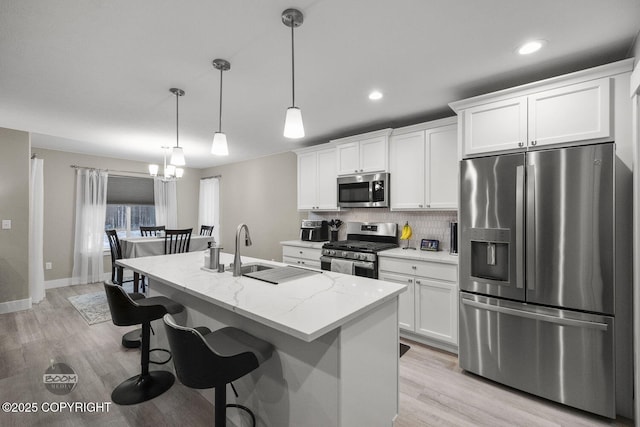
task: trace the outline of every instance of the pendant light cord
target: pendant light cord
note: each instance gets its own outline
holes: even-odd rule
[[[294,57],[294,29],[295,25],[293,22],[293,18],[292,21],[291,30],[292,62],[292,107],[295,107],[295,69],[294,62],[295,64]]]
[[[220,91],[219,110],[219,126],[218,133],[221,133],[222,112],[222,99],[223,81],[222,83],[223,75],[223,70],[221,67],[220,72]]]
[[[177,93],[175,94],[176,98],[176,147],[179,147],[179,101],[178,103],[179,97],[179,93]]]

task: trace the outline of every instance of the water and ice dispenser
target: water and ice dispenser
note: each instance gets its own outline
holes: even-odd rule
[[[510,229],[485,229],[475,228],[470,230],[469,236],[471,263],[471,268],[470,275],[476,278],[497,281],[509,282],[510,278],[509,263],[510,249]]]

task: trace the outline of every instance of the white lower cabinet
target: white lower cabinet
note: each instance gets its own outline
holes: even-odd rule
[[[400,294],[399,299],[399,327],[405,330],[415,331],[415,307],[414,290],[415,282],[413,277],[409,276],[385,273],[379,273],[379,280],[383,280],[391,282],[403,284],[408,286],[408,290]]]
[[[457,264],[387,257],[379,257],[379,279],[408,285],[408,290],[400,295],[399,310],[399,326],[402,330],[423,338],[425,342],[437,345],[442,343],[444,348],[457,351],[458,341],[458,303]]]
[[[295,266],[301,266],[319,269],[321,268],[320,255],[321,257],[321,249],[309,248],[304,247],[283,245],[283,262]]]
[[[417,278],[415,285],[415,332],[454,345],[458,345],[457,334],[457,323],[458,307],[457,303],[458,299],[457,284],[427,279]]]

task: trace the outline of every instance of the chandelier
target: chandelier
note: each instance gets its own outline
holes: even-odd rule
[[[178,179],[182,177],[184,173],[184,169],[176,166],[172,164],[167,164],[167,155],[171,147],[164,146],[160,148],[164,149],[163,150],[163,175],[159,175],[159,165],[155,164],[148,165],[149,173],[152,177],[160,177],[164,181],[170,181]]]

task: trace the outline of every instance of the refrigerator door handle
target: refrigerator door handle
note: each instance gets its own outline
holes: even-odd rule
[[[521,165],[516,167],[516,243],[516,288],[523,288],[524,284],[524,235],[523,231],[524,223],[524,209],[523,205],[524,201],[524,166]]]
[[[595,329],[603,331],[607,331],[608,325],[604,323],[581,320],[559,317],[545,314],[526,311],[505,307],[498,306],[470,300],[463,297],[461,301],[464,305],[488,311],[492,311],[509,315],[547,322],[567,326],[572,326],[582,328]]]
[[[526,193],[527,216],[526,220],[527,228],[527,239],[526,243],[527,247],[527,251],[526,255],[527,259],[527,290],[535,290],[536,254],[535,217],[535,165],[527,165],[526,186]]]

